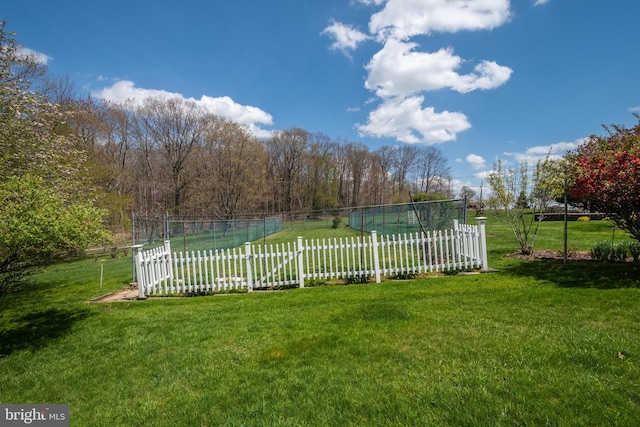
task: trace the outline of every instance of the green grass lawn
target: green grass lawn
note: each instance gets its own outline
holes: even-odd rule
[[[529,261],[502,257],[519,248],[507,228],[491,218],[487,224],[490,264],[496,273],[439,277],[361,285],[329,286],[265,293],[97,304],[85,301],[127,285],[131,275],[131,258],[77,261],[58,264],[41,273],[31,288],[0,298],[0,403],[69,403],[72,426],[301,425],[305,426],[492,425],[635,425],[640,417],[640,264],[545,261]],[[569,248],[586,251],[598,240],[611,240],[612,230],[609,222],[570,223]],[[535,248],[562,251],[562,223],[544,223]],[[103,289],[99,288],[101,263],[104,269]],[[614,239],[629,239],[619,229]]]

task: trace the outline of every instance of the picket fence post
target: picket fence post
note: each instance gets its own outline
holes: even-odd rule
[[[145,298],[144,285],[145,287],[144,280],[145,280],[142,269],[142,250],[143,244],[132,245],[132,248],[135,252],[134,256],[136,269],[136,278],[138,285],[139,294],[139,298]]]
[[[164,240],[164,248],[165,254],[163,258],[164,267],[165,267],[169,277],[169,283],[173,283],[173,272],[171,254],[171,250],[170,241],[171,240],[168,239]]]
[[[304,288],[304,267],[303,244],[303,240],[302,236],[298,236],[297,241],[297,251],[298,257],[297,255],[298,267],[298,280],[300,288]]]
[[[479,235],[480,233],[479,240],[480,252],[482,267],[482,271],[488,271],[487,249],[486,242],[486,223],[487,217],[477,217],[476,219],[478,223]]]
[[[371,238],[373,255],[373,259],[376,283],[381,283],[381,275],[380,270],[379,259],[377,239],[377,233],[374,229],[371,232]]]
[[[252,263],[251,246],[250,242],[245,242],[245,256],[246,266],[247,282],[248,292],[253,292],[253,282]]]

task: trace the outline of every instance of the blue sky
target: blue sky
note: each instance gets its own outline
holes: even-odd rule
[[[640,58],[637,37],[640,0],[268,0],[166,1],[24,0],[2,3],[0,16],[24,47],[38,53],[53,75],[68,75],[84,95],[119,101],[151,95],[181,96],[194,99],[212,111],[247,125],[258,137],[294,126],[325,134],[334,139],[363,142],[373,150],[383,145],[410,144],[437,144],[448,159],[456,189],[463,185],[478,188],[497,159],[509,164],[574,148],[590,134],[603,134],[602,124],[634,124],[633,112],[640,112]]]

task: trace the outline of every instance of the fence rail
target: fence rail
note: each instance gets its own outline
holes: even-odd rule
[[[226,291],[243,289],[250,290],[289,286],[305,287],[305,281],[313,281],[356,278],[361,279],[375,278],[375,282],[380,282],[382,277],[395,277],[432,272],[443,272],[461,269],[478,269],[487,270],[485,224],[483,218],[478,218],[478,225],[459,224],[455,219],[453,229],[400,235],[380,236],[373,230],[369,236],[352,238],[302,240],[301,236],[294,242],[266,245],[246,243],[242,247],[222,250],[172,252],[168,239],[162,247],[144,250],[142,245],[134,246],[136,252],[134,259],[140,297]]]

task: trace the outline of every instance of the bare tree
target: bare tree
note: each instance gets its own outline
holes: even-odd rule
[[[125,175],[130,171],[129,162],[133,145],[133,114],[131,110],[119,105],[88,98],[84,100],[68,100],[74,104],[70,107],[75,111],[68,123],[81,142],[83,149],[87,150],[91,156],[94,182],[105,191],[123,194],[130,192],[130,179]]]
[[[261,200],[264,179],[265,155],[263,146],[242,125],[214,116],[209,116],[204,146],[198,150],[199,156],[197,168],[197,185],[191,199],[191,204],[197,204],[203,207],[204,213],[211,214],[219,219],[230,220],[242,213],[255,212]]]
[[[468,202],[472,202],[475,197],[477,193],[475,190],[469,187],[465,186],[463,186],[460,191],[460,195],[459,193],[460,198],[464,198],[466,197]]]
[[[132,169],[130,164],[132,148],[131,119],[131,112],[119,106],[102,101],[96,101],[90,98],[83,100],[65,99],[67,109],[74,111],[67,123],[77,137],[81,148],[87,152],[89,173],[87,179],[93,183],[99,194],[98,204],[108,211],[107,220],[111,229],[114,233],[122,230],[123,223],[128,219],[128,214],[124,211],[132,206],[131,194],[134,181],[130,175]]]
[[[362,204],[361,190],[369,168],[371,159],[368,149],[364,144],[357,142],[346,144],[347,163],[349,168],[349,174],[351,178],[351,194],[349,202],[349,206],[358,206]]]
[[[176,213],[180,213],[183,193],[190,183],[194,175],[189,173],[188,162],[194,149],[203,144],[206,120],[204,110],[191,101],[186,101],[180,98],[164,98],[150,97],[145,99],[142,106],[138,108],[138,113],[144,140],[151,143],[152,147],[158,151],[163,164],[156,176],[167,173],[169,191],[172,196],[172,207]]]
[[[305,158],[305,167],[303,174],[305,177],[303,183],[305,187],[303,191],[306,200],[304,208],[317,210],[336,207],[337,203],[337,184],[334,157],[336,145],[329,137],[321,133],[311,134],[309,139],[310,143]]]
[[[442,150],[434,146],[427,146],[420,149],[417,159],[415,170],[415,175],[416,191],[427,194],[432,193],[445,194],[449,191],[445,188],[450,176],[450,168],[447,163],[447,160],[443,154]]]
[[[367,198],[368,204],[376,205],[389,203],[391,199],[392,191],[390,187],[391,173],[394,160],[393,154],[394,148],[390,146],[384,146],[371,153],[371,162],[369,174],[366,183],[369,189]]]
[[[44,95],[47,100],[64,108],[72,108],[76,103],[79,98],[76,85],[71,81],[68,75],[57,77],[46,75],[39,80],[38,91]]]
[[[290,129],[276,133],[266,142],[267,164],[267,175],[273,193],[276,210],[283,212],[290,212],[301,207],[301,195],[297,190],[302,190],[299,180],[303,164],[303,158],[308,146],[309,133],[305,129],[295,128]]]
[[[409,197],[404,193],[407,189],[407,179],[410,172],[418,160],[419,151],[418,147],[411,145],[400,145],[394,151],[394,171],[393,175],[397,191],[397,197],[401,200],[405,200]]]
[[[549,161],[549,155],[543,160],[539,160],[532,171],[530,171],[527,162],[521,162],[515,167],[506,169],[500,160],[494,165],[494,170],[488,175],[488,182],[492,190],[492,194],[488,201],[488,205],[492,208],[497,219],[507,224],[511,229],[520,246],[521,253],[527,255],[532,253],[534,244],[546,207],[561,186],[554,178],[559,175],[557,165]]]
[[[134,149],[131,167],[131,174],[133,194],[135,200],[136,212],[146,216],[164,214],[168,206],[166,198],[166,191],[160,181],[159,164],[161,163],[159,154],[150,135],[146,130],[144,125],[136,109],[132,116],[132,121],[131,136],[133,140]]]

